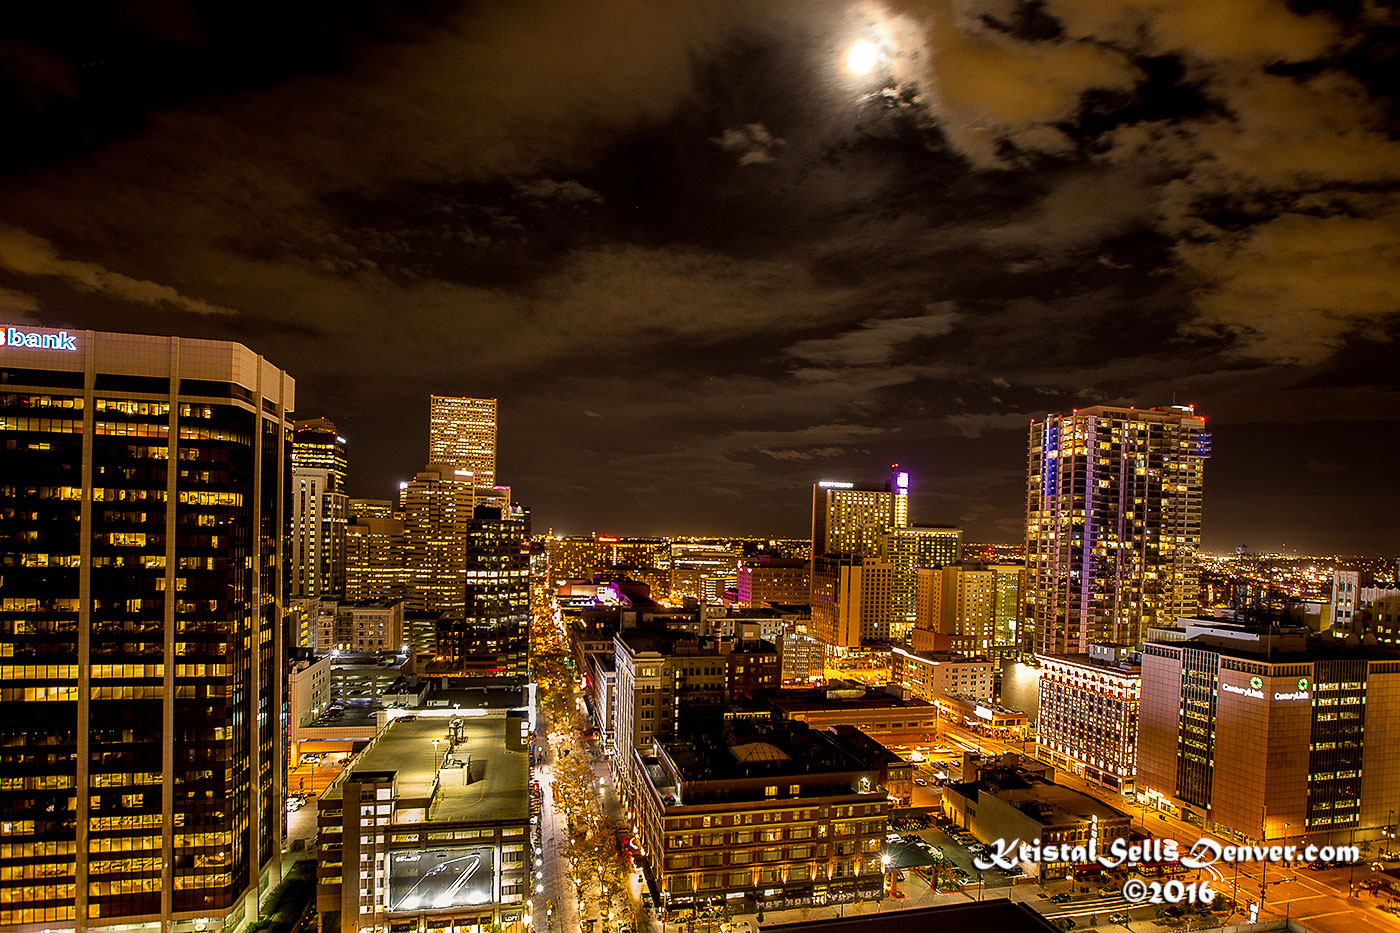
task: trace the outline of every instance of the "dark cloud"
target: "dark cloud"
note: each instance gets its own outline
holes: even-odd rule
[[[1396,28],[1376,7],[1188,0],[1162,5],[1078,0],[708,3],[358,3],[284,11],[257,3],[224,8],[168,0],[128,4],[75,27],[44,7],[29,8],[0,41],[0,114],[12,140],[0,162],[0,306],[7,319],[239,339],[294,371],[304,412],[332,416],[352,442],[355,491],[380,496],[422,463],[428,391],[500,397],[502,471],[543,525],[567,530],[804,532],[808,483],[823,476],[871,477],[896,460],[914,470],[916,518],[966,523],[970,537],[1015,540],[1023,523],[1025,424],[1041,412],[1092,404],[1194,402],[1218,428],[1208,474],[1206,542],[1394,551],[1387,445],[1400,414],[1392,347],[1400,325],[1400,163],[1394,75]],[[848,75],[838,64],[857,37],[880,47],[875,73]]]

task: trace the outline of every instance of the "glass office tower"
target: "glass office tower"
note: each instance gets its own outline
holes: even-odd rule
[[[255,915],[257,891],[278,879],[284,812],[282,640],[283,554],[289,511],[291,377],[238,343],[162,337],[6,327],[0,351],[0,803],[0,930],[233,930]]]

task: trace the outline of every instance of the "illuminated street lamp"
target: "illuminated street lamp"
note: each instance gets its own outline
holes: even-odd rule
[[[434,775],[436,775],[438,771],[438,764],[437,749],[441,740],[437,738],[431,739],[431,744],[433,748],[433,765]]]

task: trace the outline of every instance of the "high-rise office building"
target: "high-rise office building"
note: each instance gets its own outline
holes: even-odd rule
[[[530,620],[529,511],[519,506],[477,505],[465,527],[462,551],[461,610],[447,612],[437,623],[437,652],[446,670],[470,675],[524,678],[528,672],[529,624]]]
[[[901,535],[893,551],[902,562],[919,539],[903,537],[908,520],[909,474],[896,471],[885,484],[860,484],[844,481],[822,481],[813,486],[812,525],[812,553],[810,579],[811,633],[839,655],[847,649],[858,648],[868,642],[887,642],[891,639],[895,576],[901,565],[882,557],[888,535]],[[842,589],[848,585],[857,588],[849,593]]]
[[[877,556],[880,537],[895,526],[895,495],[889,484],[875,485],[836,481],[822,481],[813,486],[812,532],[813,556]]]
[[[474,515],[476,499],[472,476],[465,470],[454,469],[451,464],[433,464],[400,486],[400,510],[403,516],[406,564],[408,568],[407,609],[410,613],[445,614],[460,618],[465,611],[466,555],[468,530]]]
[[[457,469],[469,471],[476,488],[489,489],[496,485],[497,400],[431,395],[430,399],[429,462],[436,464],[455,464]]]
[[[348,602],[372,602],[407,597],[409,574],[405,550],[405,524],[388,500],[350,499],[348,503],[349,519],[346,528],[346,574],[345,597]]]
[[[256,917],[258,892],[280,875],[285,786],[283,649],[284,547],[290,512],[292,378],[237,342],[6,327],[0,366],[0,682],[0,930],[235,931]]]
[[[890,616],[890,637],[897,642],[905,639],[916,620],[917,573],[922,568],[934,568],[956,563],[961,559],[962,543],[962,529],[946,526],[905,526],[893,528],[880,537],[880,558],[893,567]]]
[[[922,568],[917,571],[916,621],[909,638],[915,650],[951,650],[983,656],[1014,653],[1021,568],[1017,566],[959,563],[941,567]]]
[[[292,462],[292,530],[289,563],[292,596],[340,598],[344,594],[346,575],[345,551],[348,498],[346,494],[347,463],[345,439],[339,435],[334,424],[325,417],[298,421],[294,424]]]
[[[1033,626],[1035,650],[1041,654],[1083,654],[1094,642],[1133,646],[1142,640],[1144,628],[1195,613],[1198,583],[1195,565],[1200,539],[1204,460],[1211,455],[1204,419],[1185,406],[1143,409],[1098,406],[1033,422],[1030,429],[1026,545],[1028,622]]]
[[[1233,833],[1256,842],[1336,844],[1374,840],[1395,833],[1400,783],[1400,654],[1390,647],[1345,644],[1334,639],[1313,637],[1304,626],[1259,626],[1220,620],[1185,619],[1185,640],[1146,643],[1142,661],[1142,705],[1138,751],[1138,793],[1161,809],[1177,813],[1226,839]]]

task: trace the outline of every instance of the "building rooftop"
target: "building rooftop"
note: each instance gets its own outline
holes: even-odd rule
[[[857,693],[858,688],[848,689],[827,687],[784,689],[771,692],[764,696],[772,707],[784,713],[795,711],[915,708],[932,711],[933,704],[921,699],[911,697],[906,699],[890,693],[874,690]]]
[[[937,930],[941,933],[985,933],[988,929],[1000,933],[1050,933],[1059,929],[1029,906],[1000,898],[971,903],[953,904],[899,911],[895,914],[881,912],[773,925],[765,923],[764,930],[785,933],[886,933],[893,924],[911,930]]]
[[[1141,670],[1140,663],[1123,660],[1111,660],[1103,659],[1086,654],[1069,654],[1039,655],[1038,659],[1043,663],[1056,663],[1076,666],[1081,668],[1123,675],[1139,675]]]
[[[1024,711],[1001,706],[986,698],[982,698],[961,694],[945,694],[940,698],[974,711],[978,708],[982,708],[994,714],[1005,716],[1016,716],[1023,717],[1027,715]]]
[[[683,630],[651,626],[620,631],[615,637],[634,655],[646,653],[658,653],[664,655],[722,655],[732,651],[746,653],[777,653],[777,648],[772,642],[754,639],[748,640],[721,638],[694,634]]]
[[[1400,658],[1400,652],[1394,648],[1360,641],[1354,638],[1343,639],[1316,635],[1303,626],[1253,623],[1242,620],[1226,620],[1210,618],[1183,618],[1185,637],[1178,640],[1154,642],[1175,647],[1189,647],[1254,661],[1281,663],[1296,663],[1317,660],[1386,660]]]
[[[1129,815],[1110,806],[1093,797],[1067,787],[1049,782],[1013,769],[985,769],[979,772],[978,781],[954,785],[954,789],[964,796],[971,797],[973,791],[989,794],[1022,811],[1048,826],[1097,819],[1101,821],[1130,819]]]
[[[904,764],[906,760],[853,725],[842,724],[831,727],[828,732],[840,742],[844,743],[868,766],[895,764]]]
[[[967,664],[971,663],[986,664],[991,664],[990,658],[979,656],[972,656],[951,651],[929,650],[917,651],[896,647],[893,652],[934,663]]]
[[[859,756],[845,744],[825,732],[810,729],[802,722],[753,723],[746,720],[729,723],[722,735],[702,734],[688,738],[657,740],[661,755],[673,764],[677,777],[684,782],[707,782],[756,777],[778,777],[837,773],[844,774],[877,768],[880,762]]]
[[[506,746],[507,719],[503,714],[474,716],[401,716],[391,721],[368,747],[358,755],[320,797],[323,802],[341,799],[344,782],[373,774],[394,773],[398,798],[431,799],[427,822],[497,821],[528,820],[529,753],[509,751]],[[470,782],[456,786],[466,768],[444,767],[442,761],[466,763],[470,759]],[[459,718],[462,741],[453,747],[448,735],[454,718]]]

